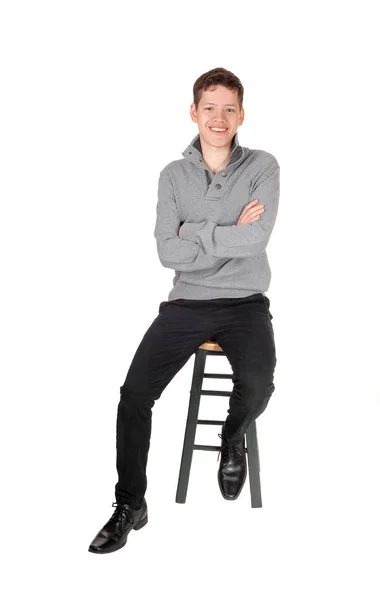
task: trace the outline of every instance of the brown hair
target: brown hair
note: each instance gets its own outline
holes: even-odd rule
[[[231,72],[221,67],[215,68],[201,75],[195,82],[193,86],[193,93],[194,103],[197,111],[202,92],[207,90],[211,86],[217,85],[219,84],[224,86],[231,90],[236,89],[238,93],[239,108],[242,109],[244,89],[242,84],[238,77]]]

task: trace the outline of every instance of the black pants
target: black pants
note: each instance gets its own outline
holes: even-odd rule
[[[115,487],[116,501],[138,506],[143,500],[147,485],[146,469],[151,433],[152,407],[165,388],[203,342],[210,339],[217,341],[222,348],[232,368],[233,389],[230,397],[225,426],[227,440],[231,443],[237,443],[242,440],[249,425],[264,411],[275,388],[273,381],[276,359],[274,336],[268,297],[260,293],[241,298],[220,298],[209,300],[198,300],[180,299],[162,302],[159,307],[159,313],[144,335],[132,361],[124,383],[121,387],[117,415],[117,461],[118,481]]]

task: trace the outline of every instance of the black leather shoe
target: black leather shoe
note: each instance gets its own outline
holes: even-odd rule
[[[147,524],[148,519],[147,504],[144,497],[142,506],[138,509],[134,509],[127,504],[120,504],[116,502],[112,503],[112,506],[116,507],[114,512],[110,519],[98,533],[89,546],[88,551],[100,554],[112,552],[121,549],[126,543],[129,532],[133,529],[138,530]]]
[[[218,434],[221,439],[221,447],[218,458],[221,457],[218,473],[218,479],[219,487],[223,497],[227,500],[235,500],[239,495],[245,482],[247,473],[247,468],[244,436],[242,441],[236,445],[228,445],[226,439],[225,434],[224,423],[222,429],[222,434]]]

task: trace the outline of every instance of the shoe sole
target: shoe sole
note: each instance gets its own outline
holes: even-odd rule
[[[115,548],[114,548],[107,550],[102,551],[91,549],[89,546],[88,551],[97,554],[101,554],[110,553],[119,550],[125,546],[127,542],[128,538],[128,535],[127,538],[123,544]],[[148,520],[148,514],[145,518],[140,521],[131,529],[138,530],[145,526],[147,524]],[[128,534],[129,535],[130,531]]]

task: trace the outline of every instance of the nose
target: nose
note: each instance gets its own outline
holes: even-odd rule
[[[213,121],[218,122],[223,122],[223,113],[221,109],[217,109],[214,114],[214,118]]]
[[[218,110],[216,110],[213,116],[212,122],[216,125],[215,126],[219,125],[223,125],[226,122],[225,117],[222,110],[220,109]]]

